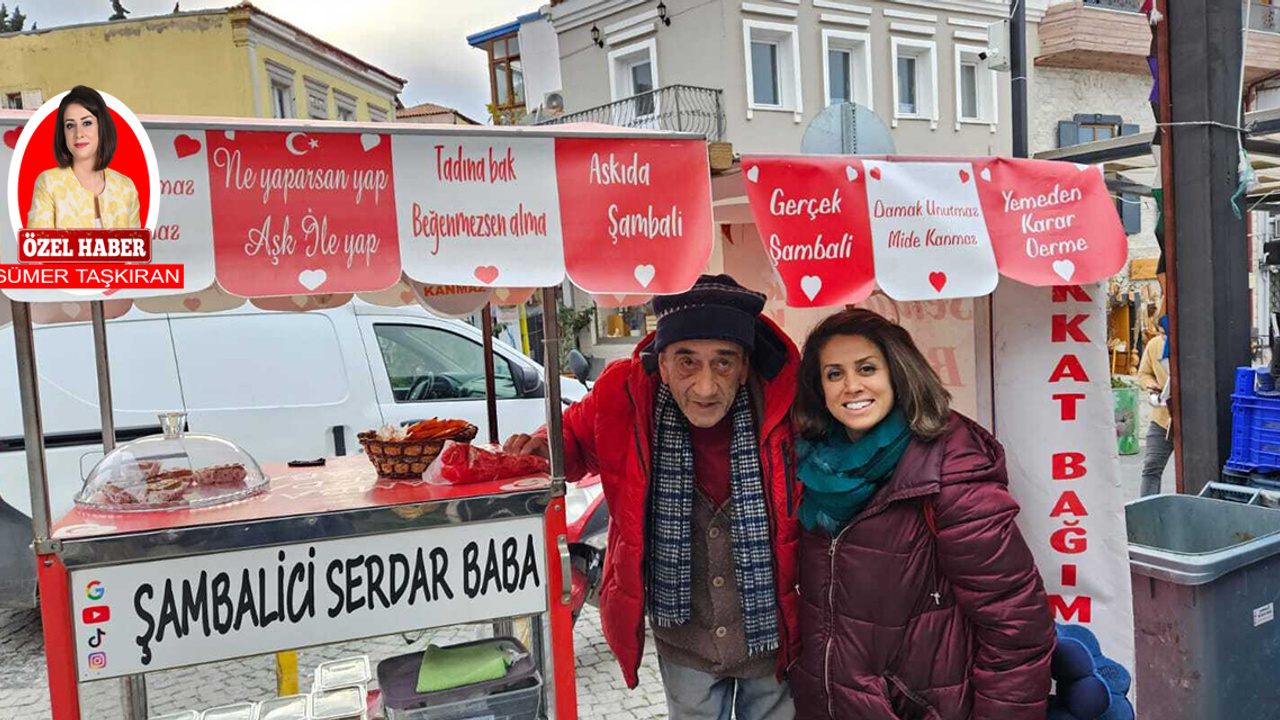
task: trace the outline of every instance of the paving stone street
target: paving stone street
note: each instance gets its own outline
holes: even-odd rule
[[[652,640],[647,643],[638,689],[628,690],[601,633],[598,611],[587,607],[574,630],[578,696],[581,720],[644,720],[668,716]],[[149,674],[147,681],[151,712],[155,714],[210,707],[230,702],[265,699],[275,695],[274,657],[265,656]],[[51,720],[39,612],[0,610],[0,720]],[[318,663],[356,654],[368,654],[373,662],[425,647],[429,643],[448,644],[485,636],[491,632],[488,625],[456,627],[407,639],[397,635],[359,642],[304,650],[299,653],[300,685],[309,689],[312,671]],[[85,720],[124,720],[120,704],[120,681],[112,680],[81,685],[81,697]],[[1126,501],[1137,498],[1142,455],[1121,456],[1121,470]],[[1164,492],[1173,490],[1172,462],[1164,475]]]
[[[582,720],[644,720],[667,717],[666,707],[658,672],[657,659],[649,641],[640,674],[640,687],[628,691],[601,633],[597,610],[587,607],[575,629],[578,700]],[[275,695],[274,656],[264,656],[146,675],[150,710],[155,715],[191,709],[203,709],[233,702],[265,699]],[[0,716],[0,720],[51,720],[39,612],[0,610]],[[368,653],[372,662],[424,648],[428,643],[449,644],[492,634],[489,624],[459,627],[407,638],[397,635],[359,642],[308,649],[298,653],[299,681],[304,690],[310,687],[312,671],[319,662]],[[109,680],[81,685],[83,720],[122,720],[120,680]]]

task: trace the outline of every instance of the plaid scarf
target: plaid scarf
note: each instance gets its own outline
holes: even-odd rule
[[[695,483],[694,458],[688,423],[666,384],[659,387],[655,404],[654,458],[649,533],[650,561],[650,610],[654,621],[661,627],[673,627],[689,623],[691,612],[691,530]],[[748,655],[775,651],[779,646],[770,528],[755,428],[747,389],[741,387],[731,407],[733,433],[730,448],[731,528],[736,575],[744,621]]]

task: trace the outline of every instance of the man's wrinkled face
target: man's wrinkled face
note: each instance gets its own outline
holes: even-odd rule
[[[672,343],[659,354],[659,368],[662,381],[669,386],[677,404],[691,425],[702,428],[709,428],[718,424],[728,413],[738,390],[747,381],[748,365],[745,349],[734,342],[718,340],[690,340]]]

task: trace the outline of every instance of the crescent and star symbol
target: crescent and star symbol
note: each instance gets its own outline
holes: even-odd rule
[[[319,144],[318,140],[307,137],[306,148],[300,150],[295,144],[295,139],[301,137],[306,138],[306,133],[298,132],[290,132],[285,139],[285,144],[287,151],[296,156],[303,156],[310,150],[318,149]]]

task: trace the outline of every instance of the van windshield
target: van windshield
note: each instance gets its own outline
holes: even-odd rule
[[[432,400],[480,399],[485,396],[484,354],[482,345],[461,335],[441,329],[412,325],[376,324],[374,328],[396,402],[416,402]],[[510,363],[495,353],[496,395],[498,399],[515,399],[518,395]]]

